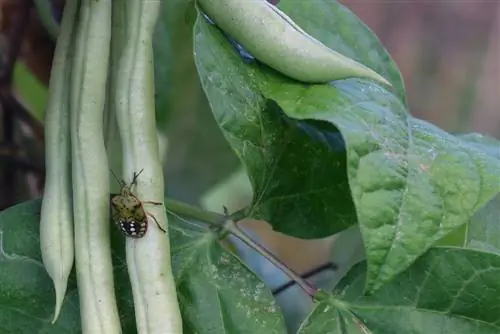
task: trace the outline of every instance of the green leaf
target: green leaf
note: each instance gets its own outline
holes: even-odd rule
[[[348,171],[351,188],[365,245],[369,269],[367,289],[375,290],[403,270],[437,241],[463,224],[495,195],[500,192],[500,160],[461,139],[452,136],[430,124],[411,117],[393,95],[372,84],[352,81],[334,83],[330,86],[304,88],[293,83],[267,84],[267,97],[278,102],[288,116],[299,119],[312,119],[328,121],[340,129],[348,147]]]
[[[422,333],[491,334],[500,332],[500,323],[499,300],[496,291],[500,291],[500,255],[458,248],[436,248],[431,250],[414,263],[411,267],[371,296],[363,296],[364,278],[366,273],[364,263],[355,267],[339,285],[336,298],[332,296],[320,302],[299,330],[298,334],[321,333],[375,333],[379,334]]]
[[[267,220],[279,231],[292,235],[305,238],[320,238],[336,233],[356,222],[355,212],[346,175],[346,158],[342,140],[336,129],[331,129],[340,140],[339,149],[332,150],[318,142],[301,129],[304,125],[293,122],[286,118],[276,104],[266,103],[245,65],[220,32],[202,19],[198,19],[195,35],[196,62],[202,83],[216,119],[229,143],[246,168],[253,190],[253,201],[249,215],[254,218]]]
[[[492,199],[488,203],[472,216],[468,225],[465,241],[466,247],[486,250],[492,252],[500,253],[500,194],[498,194]],[[469,145],[494,158],[500,159],[500,147],[499,143],[496,139],[478,134],[464,134],[456,136]],[[495,175],[495,169],[490,172],[493,173],[493,179],[486,181],[500,184],[500,177],[498,173]]]
[[[434,246],[443,246],[462,247],[465,245],[466,241],[468,226],[468,224],[466,224],[459,226],[459,227],[443,237],[443,238],[434,243]]]
[[[285,333],[285,328],[281,314],[269,290],[242,262],[222,247],[209,230],[192,222],[177,219],[174,215],[169,215],[169,228],[173,261],[173,267],[184,324],[184,333],[210,334],[215,333]],[[0,214],[0,333],[81,333],[79,306],[74,271],[70,278],[67,295],[59,318],[55,325],[50,324],[53,315],[54,293],[51,280],[47,274],[41,261],[39,238],[40,200],[35,200],[9,208]],[[126,264],[124,237],[115,226],[111,226],[115,287],[124,333],[136,333],[132,294]]]
[[[470,133],[464,134],[455,135],[466,144],[477,149],[478,150],[496,159],[500,159],[500,147],[499,143],[497,139],[480,134],[476,133]]]
[[[469,223],[462,226],[446,236],[434,245],[437,246],[464,246],[496,252],[500,252],[500,193],[496,197],[491,200],[471,217]],[[500,147],[499,143],[496,139],[475,133],[465,134],[456,135],[464,144],[469,146],[473,150],[486,154],[495,159],[500,159]],[[495,165],[493,164],[488,167],[493,167],[489,173],[494,178],[484,181],[500,184],[500,179],[496,174]]]
[[[201,79],[215,115],[230,144],[245,164],[253,186],[254,196],[251,216],[267,220],[279,231],[303,238],[322,237],[337,232],[358,221],[363,237],[368,265],[367,290],[375,290],[405,269],[436,242],[468,221],[470,217],[500,191],[500,159],[484,150],[485,143],[472,142],[470,138],[451,135],[433,125],[411,117],[398,97],[381,87],[365,80],[352,79],[335,81],[328,85],[306,85],[290,80],[263,66],[243,63],[217,29],[198,19],[196,30],[196,60]],[[347,147],[347,159],[335,149],[336,128],[340,131]],[[500,144],[492,139],[486,146],[492,149]],[[305,132],[312,133],[323,142],[307,137]],[[351,199],[356,206],[354,215]],[[350,182],[345,182],[346,172]]]
[[[479,249],[500,254],[500,194],[496,196],[486,205],[472,217],[470,222],[468,225],[466,247],[470,248]]]
[[[471,217],[469,223],[452,232],[435,244],[441,246],[463,246],[495,252],[500,252],[500,194],[497,195]],[[475,133],[465,134],[457,135],[457,137],[474,150],[484,153],[495,159],[500,159],[500,147],[499,143],[496,139]],[[485,180],[485,182],[490,182],[500,184],[500,178],[495,170],[495,166],[493,163],[491,171],[487,174],[493,175],[493,179]]]
[[[314,309],[302,324],[296,334],[316,334],[320,333],[337,334],[358,334],[377,333],[365,330],[365,327],[360,327],[360,321],[352,314],[343,310],[334,308],[328,302],[320,302]]]
[[[188,223],[169,215],[169,226],[172,243],[173,265],[184,324],[185,333],[222,333],[232,334],[239,333],[282,333],[286,332],[280,312],[268,288],[242,263],[235,256],[224,249],[216,239],[215,235],[204,226],[200,226],[193,222]]]
[[[52,281],[46,272],[41,259],[39,237],[40,201],[33,201],[17,205],[0,213],[0,333],[81,333],[80,318],[74,277],[70,279],[68,286],[68,292],[58,321],[52,326],[53,311],[55,300],[55,295],[52,285]]]
[[[357,222],[347,180],[344,144],[338,130],[331,125],[328,129],[331,133],[319,132],[307,122],[290,122],[274,103],[267,103],[257,90],[255,78],[242,72],[238,66],[242,62],[224,37],[211,35],[216,29],[209,29],[203,19],[197,25],[195,33],[195,58],[204,88],[215,116],[226,138],[247,169],[253,187],[254,199],[249,215],[255,218],[269,221],[279,231],[302,238],[319,238],[334,234]],[[395,65],[376,38],[360,20],[343,6],[335,2],[320,1],[299,3],[282,1],[279,5],[309,32],[333,49],[352,57],[386,76],[400,92],[400,96],[404,100],[404,91],[401,77]],[[334,149],[319,145],[318,141],[330,141]],[[331,13],[338,15],[338,20],[331,20]],[[321,22],[320,28],[316,22]]]

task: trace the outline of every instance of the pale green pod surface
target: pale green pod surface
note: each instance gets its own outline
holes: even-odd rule
[[[112,104],[115,110],[123,151],[123,179],[130,180],[134,173],[142,171],[133,190],[135,196],[144,203],[144,210],[150,215],[148,221],[149,226],[145,235],[138,239],[127,237],[126,244],[127,265],[132,289],[137,330],[137,334],[182,334],[183,330],[182,321],[174,279],[171,266],[170,241],[168,235],[168,221],[164,206],[145,203],[147,201],[162,202],[164,197],[164,184],[155,119],[154,92],[154,76],[152,38],[160,9],[160,1],[144,1],[114,0],[113,5],[113,33],[112,38],[121,40],[122,50],[116,69],[111,79],[114,92]],[[160,230],[154,220],[166,230]]]
[[[69,1],[64,10],[62,25],[62,32],[58,39],[53,61],[50,82],[49,98],[46,113],[45,122],[46,180],[41,212],[40,231],[40,242],[42,258],[45,267],[54,284],[56,300],[53,323],[57,320],[67,288],[67,283],[74,261],[73,216],[71,184],[70,147],[69,116],[69,75],[71,68],[71,41],[74,34],[74,24],[77,13],[77,1]]]
[[[73,202],[76,269],[82,329],[82,334],[118,334],[122,333],[114,286],[109,229],[109,172],[103,132],[103,126],[111,37],[112,0],[81,0],[76,33],[74,40],[74,56],[72,60],[70,106]]]
[[[198,0],[200,7],[219,27],[230,35],[258,60],[276,70],[294,79],[308,83],[325,83],[335,80],[356,77],[373,79],[386,85],[392,86],[386,79],[369,68],[339,53],[332,50],[308,34],[299,27],[288,17],[276,7],[264,0],[247,0],[243,1],[225,0]]]

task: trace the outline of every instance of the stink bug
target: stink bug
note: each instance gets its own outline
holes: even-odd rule
[[[111,200],[112,218],[124,235],[134,238],[140,238],[144,236],[148,228],[148,215],[151,216],[160,230],[166,233],[165,229],[161,227],[154,215],[145,211],[143,204],[163,205],[163,203],[151,201],[140,201],[131,191],[132,186],[137,184],[137,179],[143,170],[138,173],[134,172],[132,181],[128,187],[124,180],[120,180],[111,172],[121,187],[120,194],[112,195]]]

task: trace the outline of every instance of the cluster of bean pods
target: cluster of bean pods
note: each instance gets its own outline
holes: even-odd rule
[[[152,44],[153,29],[158,16],[160,1],[96,0],[67,0],[63,16],[52,68],[48,104],[45,117],[47,175],[40,222],[42,258],[47,271],[54,282],[56,301],[53,323],[57,320],[64,300],[69,275],[75,261],[83,333],[113,334],[122,332],[114,287],[109,233],[110,225],[110,181],[108,161],[118,164],[126,178],[143,168],[143,172],[135,190],[137,196],[163,202],[163,177],[155,125]],[[169,236],[159,229],[152,229],[141,239],[126,238],[127,262],[133,293],[138,333],[182,333],[182,324],[170,262]],[[168,226],[165,207],[151,208],[160,226]],[[108,137],[104,128],[117,125],[114,139]],[[122,150],[118,157],[110,144],[117,139]]]

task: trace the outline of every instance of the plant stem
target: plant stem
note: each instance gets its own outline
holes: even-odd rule
[[[177,214],[189,217],[190,218],[195,219],[203,223],[207,223],[212,228],[216,228],[219,236],[223,236],[227,233],[231,234],[259,253],[262,256],[282,271],[311,297],[315,297],[318,292],[318,290],[307,283],[303,278],[288,267],[277,258],[267,249],[256,242],[237,226],[237,223],[232,219],[227,216],[204,210],[189,204],[171,199],[165,198],[164,202],[167,209]],[[237,211],[237,216],[241,215],[241,211]],[[236,215],[234,214],[228,216],[231,217]]]
[[[248,217],[249,215],[248,216],[249,211],[247,207],[244,208],[239,210],[232,213],[226,217],[226,219],[230,219],[236,222],[237,222],[244,219]]]
[[[255,250],[286,274],[289,278],[297,283],[309,296],[313,297],[317,294],[318,290],[309,284],[299,275],[292,270],[283,263],[278,259],[268,250],[256,242],[251,238],[242,230],[241,230],[233,220],[226,220],[224,227],[224,230],[236,237]]]
[[[189,217],[189,218],[197,220],[204,223],[208,223],[212,227],[222,227],[226,218],[225,216],[217,213],[204,210],[192,205],[182,202],[168,198],[165,198],[164,201],[165,207],[169,210],[177,214]]]

